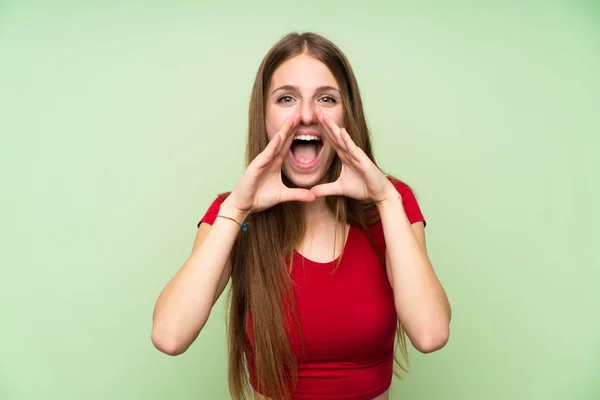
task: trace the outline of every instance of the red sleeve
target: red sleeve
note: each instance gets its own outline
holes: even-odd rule
[[[411,224],[422,221],[423,221],[426,226],[426,222],[420,207],[413,191],[408,185],[394,178],[390,178],[390,180],[394,185],[397,190],[400,194],[402,198],[403,205],[408,219]]]
[[[202,222],[208,223],[209,225],[213,224],[216,218],[219,211],[220,207],[224,200],[221,196],[219,196],[211,203],[201,220],[197,223],[198,228]]]

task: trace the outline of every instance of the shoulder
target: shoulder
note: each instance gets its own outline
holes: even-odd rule
[[[401,180],[395,177],[391,176],[387,176],[388,180],[393,184],[396,189],[402,196],[402,197],[410,195],[414,195],[414,193],[412,189],[408,184]]]
[[[202,222],[212,225],[214,222],[220,209],[221,205],[228,196],[229,196],[230,192],[225,192],[217,195],[215,199],[211,203],[203,216],[197,224],[199,228]]]
[[[388,176],[388,180],[392,183],[398,192],[401,196],[403,205],[407,216],[411,224],[422,221],[425,225],[426,222],[420,205],[416,197],[415,192],[413,188],[403,181],[397,178],[392,176]]]

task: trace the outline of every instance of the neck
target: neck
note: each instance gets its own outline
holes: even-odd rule
[[[323,218],[331,217],[331,214],[328,209],[326,204],[325,197],[319,197],[313,202],[308,203],[304,203],[304,208],[305,218],[308,225],[312,225],[314,222],[319,220]]]
[[[306,227],[304,239],[310,241],[318,237],[322,240],[325,236],[316,234],[319,232],[328,232],[334,235],[333,237],[337,240],[343,240],[341,244],[336,244],[336,246],[340,245],[342,246],[347,236],[348,228],[347,224],[341,224],[336,219],[334,214],[328,208],[324,197],[316,199],[314,202],[308,203],[304,203],[304,214],[306,223]]]
[[[339,225],[335,218],[334,214],[331,213],[326,204],[325,197],[321,197],[310,203],[304,203],[304,212],[306,224],[306,234],[310,236],[316,231],[326,227],[337,226]]]

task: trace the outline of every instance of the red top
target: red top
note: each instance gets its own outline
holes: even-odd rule
[[[290,338],[293,350],[298,357],[298,380],[296,389],[292,394],[292,400],[320,400],[325,399],[370,400],[385,392],[392,383],[394,347],[397,319],[392,289],[386,274],[385,266],[381,264],[375,250],[360,227],[351,226],[338,269],[332,274],[333,268],[337,260],[326,263],[311,261],[296,251],[292,273],[295,300],[304,341],[304,353],[300,347],[299,339],[296,333]],[[394,185],[401,195],[405,211],[410,223],[425,221],[414,194],[407,185],[394,180]],[[382,225],[380,221],[369,228],[381,253],[385,257],[385,244]],[[200,222],[213,223],[223,200],[218,198],[212,204]],[[256,379],[251,362],[253,354],[247,354],[252,387],[257,388]],[[248,331],[249,342],[252,343],[252,332]],[[243,234],[252,234],[251,228]]]

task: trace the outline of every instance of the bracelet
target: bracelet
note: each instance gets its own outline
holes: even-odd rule
[[[243,223],[239,223],[238,221],[233,218],[227,216],[221,215],[217,215],[217,217],[219,217],[227,219],[235,222],[239,225],[240,225],[242,231],[247,231],[248,223],[249,222],[244,221]]]

